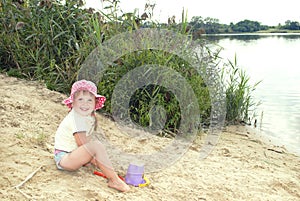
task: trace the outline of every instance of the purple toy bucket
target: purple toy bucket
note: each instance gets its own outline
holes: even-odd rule
[[[127,173],[125,177],[125,182],[130,185],[136,186],[140,186],[138,185],[141,184],[145,183],[145,180],[143,179],[144,171],[144,165],[140,165],[130,164],[128,168]]]

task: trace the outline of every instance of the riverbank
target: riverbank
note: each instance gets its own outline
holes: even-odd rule
[[[224,36],[228,37],[226,36],[290,36],[288,35],[293,36],[293,35],[298,36],[300,35],[300,31],[298,32],[283,32],[285,31],[280,32],[274,31],[275,32],[269,31],[257,31],[259,32],[254,32],[236,33],[228,33],[210,34],[203,34],[200,36],[208,36],[206,37],[216,36],[220,37]]]
[[[280,33],[278,34],[283,33],[291,33],[300,34],[300,30],[295,30],[279,29],[274,29],[276,28],[273,29],[261,30],[254,33]]]
[[[108,188],[104,178],[93,175],[93,167],[83,167],[79,171],[71,173],[56,170],[52,154],[53,153],[54,133],[59,123],[69,110],[60,103],[67,96],[48,90],[42,83],[21,80],[0,74],[0,93],[2,98],[0,107],[1,129],[1,144],[0,149],[1,162],[0,171],[1,177],[0,200],[7,200],[131,200],[213,200],[217,201],[228,200],[300,200],[300,157],[287,152],[283,147],[277,147],[264,141],[257,137],[251,128],[243,126],[231,126],[224,129],[217,145],[211,154],[204,160],[199,160],[199,152],[204,142],[204,137],[197,138],[185,155],[174,164],[163,170],[153,173],[146,174],[152,184],[143,188],[132,187],[129,193],[124,194]],[[115,140],[122,144],[127,137],[115,125],[111,120],[99,115],[100,127],[111,135],[116,136]],[[144,145],[156,148],[158,144],[145,140]],[[168,144],[169,140],[161,138],[159,142]],[[116,169],[121,175],[125,174],[124,170]],[[29,180],[25,180],[27,176],[32,176]],[[133,148],[132,152],[140,152]],[[35,175],[30,174],[36,170]],[[19,189],[14,187],[19,185]]]

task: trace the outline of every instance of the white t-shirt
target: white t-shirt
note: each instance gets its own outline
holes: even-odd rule
[[[92,116],[81,116],[81,115],[77,113],[72,109],[60,124],[56,132],[55,137],[55,146],[54,144],[55,149],[58,149],[63,151],[70,152],[77,148],[77,144],[73,135],[77,132],[86,132],[87,135],[92,131],[95,120]]]

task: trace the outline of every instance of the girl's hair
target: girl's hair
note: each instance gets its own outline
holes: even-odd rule
[[[91,116],[93,116],[95,120],[94,125],[94,131],[98,130],[97,129],[98,120],[96,116],[96,111],[94,110],[91,114]],[[84,95],[88,93],[92,96],[95,97],[92,93],[86,90],[78,90],[80,91],[76,91],[74,94],[74,100],[78,94],[78,93],[82,91],[82,92]]]
[[[95,120],[94,125],[94,131],[98,130],[97,129],[98,120],[96,116],[96,111],[93,111],[92,113],[92,117],[93,116]]]
[[[81,92],[85,95],[88,94],[94,97],[95,97],[92,93],[87,90],[79,90],[75,92],[74,95],[74,100],[80,91]]]

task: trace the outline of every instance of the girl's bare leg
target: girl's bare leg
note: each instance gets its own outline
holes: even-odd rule
[[[97,163],[97,167],[101,169],[108,179],[108,186],[110,187],[118,190],[124,192],[128,191],[130,189],[128,185],[123,181],[121,180],[113,169],[112,165],[108,157],[104,147],[99,141],[91,141],[79,147],[75,150],[73,151],[69,154],[62,158],[60,164],[64,169],[69,170],[71,171],[76,170],[83,166],[85,164],[89,162],[94,158],[96,159]]]

